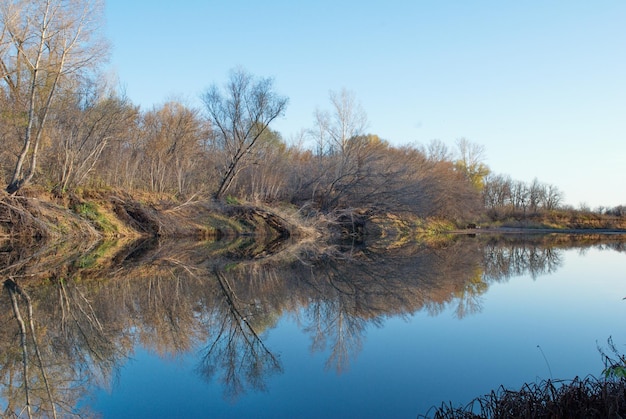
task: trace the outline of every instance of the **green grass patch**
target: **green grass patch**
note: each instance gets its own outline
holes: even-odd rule
[[[87,220],[99,231],[105,234],[110,233],[117,233],[118,229],[116,225],[109,220],[106,216],[99,212],[97,207],[94,203],[88,202],[85,202],[74,205],[72,209],[75,213]]]
[[[225,202],[229,205],[239,205],[241,204],[239,200],[237,198],[230,195],[229,195],[225,198]]]

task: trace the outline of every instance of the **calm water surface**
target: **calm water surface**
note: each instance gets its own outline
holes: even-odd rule
[[[140,251],[128,251],[115,267],[68,268],[66,263],[57,268],[64,273],[35,285],[24,286],[32,302],[36,344],[29,340],[25,372],[12,296],[26,319],[28,302],[5,289],[2,299],[3,320],[2,410],[18,412],[25,406],[23,376],[29,377],[32,412],[52,412],[50,398],[60,416],[80,410],[112,418],[207,417],[414,417],[445,401],[460,406],[501,386],[517,390],[526,382],[600,375],[603,365],[597,346],[605,346],[610,335],[625,353],[626,245],[622,242],[564,245],[542,238],[529,242],[517,239],[501,241],[471,238],[431,248],[420,246],[400,250],[363,249],[326,256],[304,254],[240,260],[207,244],[181,248],[164,245]],[[45,371],[49,391],[42,383]]]

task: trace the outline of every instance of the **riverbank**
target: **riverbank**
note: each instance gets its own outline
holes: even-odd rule
[[[283,238],[295,236],[320,234],[320,229],[298,216],[296,209],[288,208],[268,208],[250,204],[226,203],[213,200],[197,200],[180,201],[164,195],[132,194],[118,191],[92,191],[60,197],[40,190],[29,189],[19,196],[4,195],[0,197],[0,237],[28,241],[36,241],[74,238],[87,240],[154,237],[201,239],[254,235],[258,237]]]
[[[587,235],[591,234],[614,235],[622,235],[626,234],[626,229],[612,228],[558,228],[534,228],[512,227],[487,227],[483,228],[471,228],[460,230],[454,230],[453,233],[460,234],[502,234],[506,235],[525,234],[582,234]]]
[[[366,209],[348,209],[327,214],[283,204],[270,206],[233,200],[220,201],[193,197],[185,201],[163,194],[130,193],[112,190],[90,190],[59,196],[34,187],[23,189],[18,197],[3,193],[0,197],[0,238],[26,242],[65,239],[91,240],[152,237],[203,239],[251,235],[264,238],[310,237],[361,242],[367,239],[375,239],[379,246],[398,247],[410,241],[436,241],[448,234],[471,234],[478,235],[501,234],[596,234],[609,235],[626,234],[626,220],[621,217],[611,217],[556,211],[542,215],[534,214],[526,219],[484,220],[479,225],[471,223],[459,228],[458,222],[442,219],[423,219],[411,214],[375,213]]]
[[[420,323],[396,332],[396,336],[414,336],[417,342],[437,342],[446,326],[421,323],[445,311],[454,322],[446,336],[480,336],[483,340],[470,353],[485,352],[485,342],[504,342],[511,347],[497,346],[497,357],[512,356],[508,362],[478,361],[461,348],[457,353],[447,353],[449,342],[442,342],[443,359],[432,358],[431,346],[396,346],[371,359],[383,359],[390,354],[410,354],[398,364],[408,377],[401,389],[415,384],[415,374],[432,374],[421,381],[431,383],[442,377],[451,377],[431,403],[457,397],[449,385],[464,367],[464,382],[476,382],[491,370],[500,372],[495,386],[511,375],[502,369],[528,371],[536,341],[532,337],[530,351],[514,355],[511,348],[519,346],[517,328],[493,327],[492,320],[478,325],[475,320],[490,286],[497,283],[524,282],[535,285],[553,281],[536,281],[539,276],[556,273],[564,259],[559,248],[574,240],[611,240],[606,246],[583,242],[576,254],[594,253],[582,249],[610,249],[624,252],[624,240],[614,235],[524,234],[497,234],[498,229],[471,237],[463,234],[450,234],[453,223],[389,214],[374,215],[360,210],[326,217],[289,208],[276,210],[239,202],[185,201],[110,193],[97,195],[93,193],[60,200],[30,197],[4,202],[19,211],[3,215],[23,216],[24,207],[50,231],[80,238],[80,228],[87,225],[97,237],[108,236],[89,249],[90,232],[81,240],[22,248],[18,244],[0,250],[5,280],[3,353],[11,354],[5,368],[19,378],[25,358],[34,366],[54,365],[54,387],[66,389],[74,371],[96,371],[91,383],[113,380],[101,366],[122,365],[123,359],[135,356],[131,342],[151,343],[150,351],[171,359],[182,353],[202,353],[192,345],[195,339],[217,349],[211,362],[218,366],[238,365],[244,374],[257,364],[247,364],[251,350],[265,344],[265,332],[292,340],[293,332],[272,331],[284,323],[280,319],[311,315],[302,333],[313,333],[319,320],[315,313],[327,313],[328,331],[320,337],[334,343],[333,326],[339,318],[351,329],[342,329],[360,345],[346,346],[341,361],[356,359],[367,330],[378,330],[386,320],[420,318]],[[26,313],[31,301],[37,341],[41,343],[43,361],[19,355],[18,330],[11,307],[13,295]],[[294,224],[341,233],[345,241],[332,247],[333,254],[302,247],[306,232],[295,238],[295,226],[282,233],[278,212],[293,216]],[[497,318],[509,311],[522,313],[529,329],[566,330],[562,325],[538,322],[527,314],[529,305],[541,313],[534,300],[518,301],[531,293],[513,291]],[[570,318],[594,299],[581,290],[582,300],[575,304],[568,298],[547,293],[548,314],[558,307],[565,312],[558,317]],[[357,376],[383,377],[385,382],[394,382],[399,374],[377,362],[372,369],[357,371]],[[18,381],[10,381],[15,406],[22,406],[24,386]],[[256,370],[255,383],[269,383],[275,370]],[[284,365],[287,380],[302,380],[301,370]],[[390,348],[386,335],[377,343],[370,333],[368,347]],[[59,405],[75,406],[71,391],[59,395]],[[324,362],[338,369],[343,366],[330,357],[320,364],[320,374],[327,378],[329,372],[321,368]],[[416,359],[448,368],[426,371]],[[409,396],[397,405],[409,406],[414,417],[418,410]],[[199,333],[233,331],[224,340]],[[373,404],[381,405],[399,391],[392,389]],[[212,231],[233,235],[233,239],[213,240]],[[440,417],[467,417],[461,409],[458,413],[442,411]],[[219,346],[243,336],[251,338],[232,346]],[[80,389],[87,389],[85,375],[75,377]],[[286,347],[275,347],[276,338],[267,340],[278,353],[287,353]],[[157,368],[150,368],[148,380],[158,380]],[[532,281],[512,281],[524,271]],[[184,236],[167,236],[176,233],[199,233],[185,241]],[[324,246],[330,236],[308,242]],[[475,318],[459,327],[458,319],[468,316]],[[85,366],[82,353],[97,361]],[[582,345],[567,341],[567,352]],[[366,238],[364,245],[354,244],[360,239],[359,230]],[[493,337],[484,339],[486,330],[495,330]],[[569,305],[555,306],[558,297]],[[424,394],[424,390],[416,387],[411,394]],[[315,383],[316,373],[305,378]],[[600,264],[592,277],[600,277]],[[29,369],[34,380],[38,369]],[[302,359],[312,360],[307,350]],[[355,408],[363,402],[355,398]]]

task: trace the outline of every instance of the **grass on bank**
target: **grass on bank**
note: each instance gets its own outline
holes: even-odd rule
[[[601,214],[589,211],[560,209],[556,210],[535,212],[511,211],[488,211],[486,224],[492,227],[500,227],[534,229],[575,230],[626,230],[626,217],[622,217],[608,214]]]
[[[110,238],[147,236],[156,237],[182,237],[206,240],[225,236],[254,235],[259,237],[286,236],[302,238],[347,239],[377,241],[377,247],[398,248],[413,242],[436,244],[448,238],[453,231],[478,224],[485,230],[495,227],[512,227],[529,231],[550,229],[556,231],[605,229],[626,229],[626,217],[621,217],[574,210],[559,210],[528,214],[524,212],[502,211],[484,215],[481,220],[455,221],[438,218],[422,218],[410,213],[376,213],[366,208],[349,208],[325,215],[308,206],[297,208],[285,203],[273,203],[245,202],[230,196],[223,201],[195,196],[182,200],[173,195],[138,192],[129,193],[121,190],[83,189],[60,196],[36,186],[30,186],[20,191],[20,196],[13,197],[6,194],[0,198],[0,236],[15,237],[63,238],[68,236]]]
[[[113,220],[113,217],[101,210],[95,202],[81,202],[73,205],[71,209],[77,214],[87,220],[101,233],[106,236],[113,236],[117,235],[119,231],[118,226]]]
[[[456,407],[449,403],[437,408],[432,416],[417,416],[421,418],[430,417],[437,419],[456,419],[545,418],[626,418],[626,356],[617,349],[611,337],[608,337],[608,349],[597,346],[605,366],[602,379],[591,376],[582,379],[577,377],[572,380],[547,380],[539,383],[525,384],[518,392],[501,387],[487,395],[475,399],[463,407]]]
[[[507,390],[503,387],[484,396],[477,398],[464,407],[455,407],[451,404],[445,404],[438,408],[432,416],[419,416],[440,419],[521,418],[617,418],[626,417],[626,379],[610,380],[599,379],[591,376],[583,379],[579,378],[569,381],[557,381],[549,380],[534,384],[526,384],[518,391]]]

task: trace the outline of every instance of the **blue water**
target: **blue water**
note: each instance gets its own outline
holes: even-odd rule
[[[604,366],[596,345],[604,346],[611,335],[619,349],[626,351],[626,299],[626,254],[589,248],[584,254],[575,249],[562,252],[562,266],[554,273],[534,278],[524,275],[491,284],[487,292],[477,298],[479,310],[459,319],[456,300],[435,315],[422,310],[409,316],[380,318],[378,324],[367,322],[356,338],[348,342],[344,357],[333,357],[329,341],[323,349],[313,349],[312,333],[304,331],[312,322],[305,309],[283,314],[276,325],[263,333],[263,343],[280,361],[283,370],[264,377],[265,392],[249,388],[233,400],[227,397],[218,372],[208,383],[197,372],[202,347],[174,357],[162,358],[139,344],[109,389],[95,389],[90,402],[92,409],[107,418],[153,418],[236,417],[307,418],[332,417],[413,418],[428,411],[431,407],[448,401],[460,406],[503,385],[517,390],[526,382],[536,382],[546,379],[569,379],[590,374],[599,375]]]

